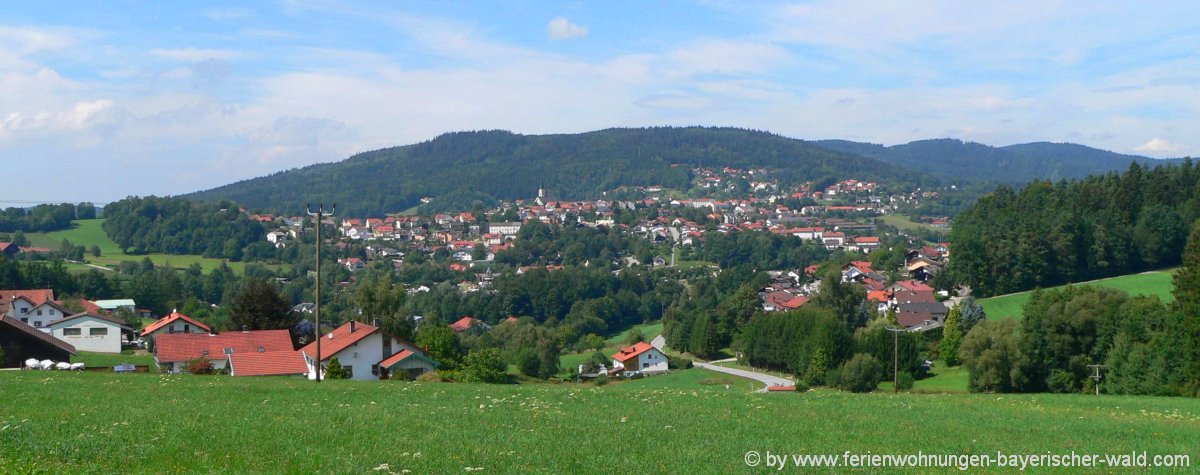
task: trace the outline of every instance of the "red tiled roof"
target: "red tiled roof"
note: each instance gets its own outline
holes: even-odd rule
[[[34,305],[39,305],[45,302],[54,300],[54,291],[51,289],[26,289],[24,290],[0,290],[0,303],[9,304],[18,297],[22,297],[29,301]]]
[[[911,280],[899,281],[895,283],[906,290],[914,292],[923,291],[928,291],[932,292],[934,289],[927,285],[916,281]]]
[[[36,339],[64,350],[71,354],[76,354],[75,347],[59,339],[48,333],[43,332],[10,316],[0,315],[0,325],[7,325],[15,330],[26,334]]]
[[[465,316],[450,325],[451,329],[452,329],[456,332],[463,332],[482,322],[475,318],[469,316]]]
[[[104,313],[104,310],[100,307],[94,302],[86,299],[81,299],[80,302],[83,307],[85,312],[95,314]]]
[[[628,347],[627,347],[612,355],[612,358],[620,362],[624,362],[645,352],[654,348],[653,346],[646,342],[640,342]]]
[[[786,308],[793,309],[799,308],[808,302],[808,298],[804,296],[797,296],[789,300],[780,302],[777,302],[779,306]]]
[[[307,366],[301,353],[293,350],[285,351],[247,352],[240,353],[236,351],[228,357],[230,371],[233,376],[260,376],[283,375],[300,375],[308,373]]]
[[[341,326],[328,333],[321,335],[321,361],[325,361],[354,344],[377,331],[377,327],[358,322],[347,322]],[[316,352],[316,340],[303,347],[300,351],[315,358]],[[355,331],[350,331],[352,323]]]
[[[144,336],[148,335],[159,329],[172,323],[177,320],[181,319],[207,332],[213,331],[210,327],[174,310],[174,312],[160,319],[148,326],[142,331],[141,335]]]
[[[157,335],[155,345],[155,357],[160,362],[175,362],[192,360],[203,356],[210,360],[225,359],[224,349],[232,348],[234,354],[241,353],[257,353],[261,352],[294,351],[289,330],[258,330],[242,332],[232,332],[215,335],[206,333],[180,333]]]
[[[885,302],[889,301],[888,293],[882,290],[868,292],[867,297],[866,297],[868,301]]]

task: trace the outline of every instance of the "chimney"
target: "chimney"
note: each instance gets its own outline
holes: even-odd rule
[[[242,332],[244,333],[248,333],[248,327],[247,325],[243,325],[242,328]]]
[[[352,320],[351,319],[349,330],[350,333],[354,333],[356,329],[356,321]]]

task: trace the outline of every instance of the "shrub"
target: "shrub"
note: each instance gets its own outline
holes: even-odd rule
[[[442,375],[437,371],[430,371],[420,374],[416,379],[416,381],[421,382],[442,382]]]
[[[193,374],[213,374],[213,368],[210,362],[205,357],[200,357],[195,359],[188,361],[186,367],[186,372]]]
[[[508,381],[507,366],[495,348],[471,351],[464,359],[462,365],[462,370],[465,382],[504,383]]]
[[[857,393],[873,391],[882,379],[884,374],[882,366],[874,356],[860,353],[855,355],[844,365],[841,377],[841,384],[844,389]]]
[[[330,359],[325,371],[325,379],[347,379],[348,375],[336,356]]]
[[[592,380],[593,384],[597,386],[601,386],[605,385],[609,383],[609,379],[606,375],[602,375]]]
[[[901,372],[898,376],[897,384],[897,388],[901,390],[909,390],[913,388],[914,383],[914,379],[912,375],[908,372]]]
[[[839,366],[828,370],[825,374],[824,381],[826,387],[836,388],[841,386],[841,378],[843,367]]]
[[[668,361],[668,369],[688,369],[693,367],[693,360],[689,358],[667,355]]]
[[[796,392],[805,392],[809,391],[810,387],[806,382],[802,381],[797,381],[794,386]]]

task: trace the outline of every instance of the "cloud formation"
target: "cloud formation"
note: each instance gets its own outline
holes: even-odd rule
[[[551,20],[547,26],[547,32],[550,38],[554,40],[560,40],[584,37],[588,35],[588,27],[579,25],[571,22],[566,18],[560,16]]]
[[[1166,140],[1159,138],[1154,138],[1149,141],[1133,149],[1137,152],[1158,156],[1174,156],[1186,151],[1188,147],[1184,145],[1172,143]]]

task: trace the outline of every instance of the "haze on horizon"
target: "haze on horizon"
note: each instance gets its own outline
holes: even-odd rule
[[[733,2],[715,0],[603,3],[522,2],[517,4],[393,3],[288,0],[272,2],[193,5],[170,2],[77,3],[66,6],[29,2],[6,5],[0,28],[0,154],[9,181],[0,200],[108,202],[128,195],[181,194],[315,163],[341,160],[357,152],[424,141],[448,131],[502,129],[528,134],[584,132],[611,127],[710,125],[754,128],[803,139],[837,138],[888,145],[944,136],[995,145],[1040,141],[1073,142],[1118,152],[1160,157],[1194,156],[1200,145],[1193,133],[1200,128],[1200,3],[1180,1],[1122,5],[1021,1],[979,6],[946,1],[910,6],[885,1]]]

